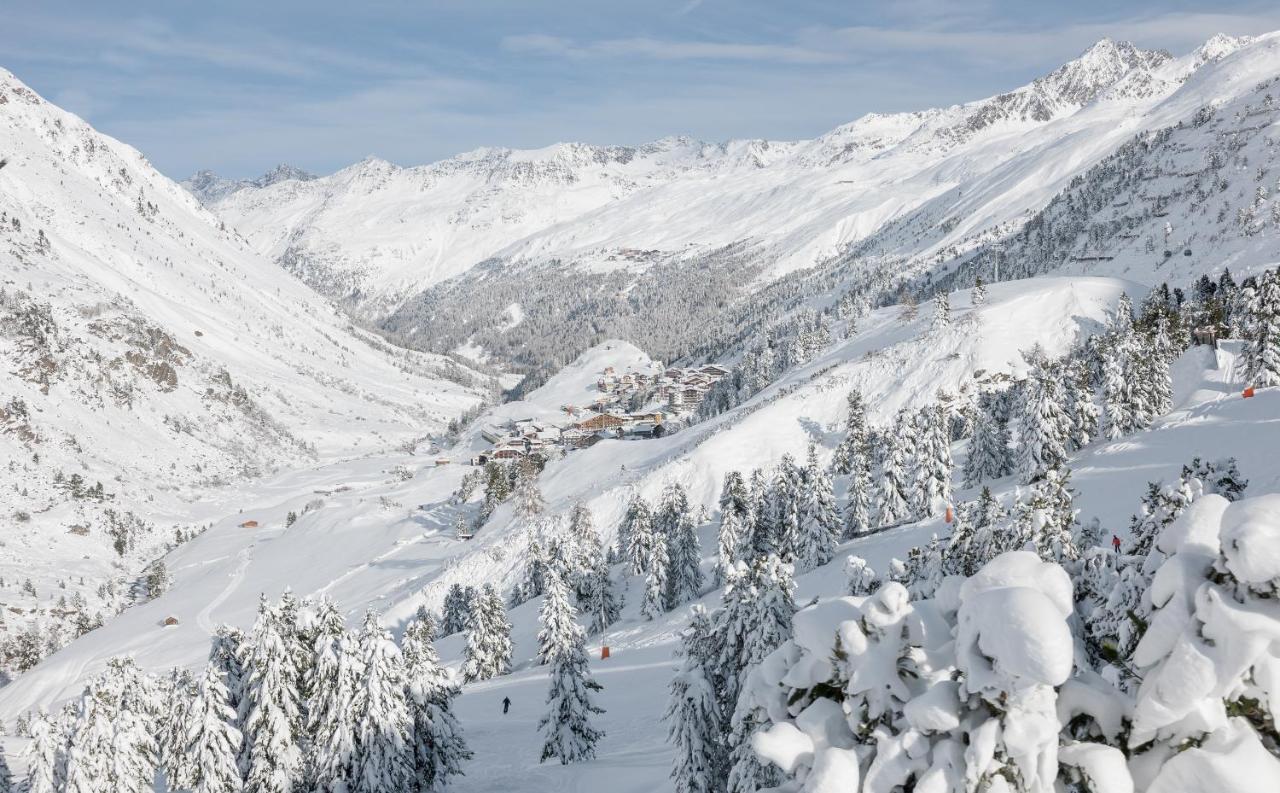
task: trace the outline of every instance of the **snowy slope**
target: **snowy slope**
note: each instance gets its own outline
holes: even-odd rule
[[[1174,115],[1150,111],[1179,90],[1187,76],[1248,41],[1219,37],[1181,59],[1105,39],[1056,71],[1009,93],[949,108],[891,115],[870,115],[813,140],[792,142],[746,140],[714,145],[675,137],[634,148],[562,144],[535,151],[484,149],[427,166],[403,168],[373,158],[316,181],[285,180],[263,188],[247,186],[210,201],[210,206],[262,250],[326,293],[360,302],[371,316],[383,316],[411,293],[461,273],[489,258],[532,263],[559,261],[592,270],[644,267],[627,252],[658,252],[689,259],[733,243],[747,243],[769,262],[766,278],[822,263],[937,196],[983,194],[982,201],[971,200],[960,224],[947,228],[942,244],[1014,220],[1042,206],[1074,176],[1139,131],[1176,122]]]
[[[194,527],[210,517],[200,506],[228,484],[278,469],[365,454],[440,432],[450,420],[480,401],[483,381],[449,359],[404,351],[353,327],[331,304],[251,250],[178,186],[156,172],[140,154],[45,101],[6,72],[0,72],[0,150],[9,161],[0,174],[0,452],[6,464],[0,472],[0,523],[7,533],[0,554],[0,597],[15,615],[6,626],[13,631],[27,625],[33,605],[45,612],[57,597],[87,596],[89,612],[108,616],[125,594],[94,594],[104,580],[135,574],[140,562],[162,553],[177,527]],[[109,529],[132,526],[132,549],[118,562]],[[17,584],[30,575],[39,597],[20,594]],[[36,616],[51,633],[64,621],[45,614]],[[102,495],[79,492],[102,483]]]

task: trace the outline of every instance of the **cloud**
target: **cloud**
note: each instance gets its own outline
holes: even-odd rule
[[[796,64],[812,64],[835,63],[843,60],[840,53],[783,44],[773,44],[684,40],[669,40],[647,37],[601,39],[580,44],[566,38],[541,34],[527,34],[503,37],[500,45],[509,52],[573,58],[616,58],[641,57],[667,61],[692,60],[729,61],[751,61]]]

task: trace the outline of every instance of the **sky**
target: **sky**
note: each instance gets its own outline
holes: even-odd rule
[[[6,0],[0,31],[0,63],[41,94],[143,152],[162,172],[179,179],[206,167],[229,177],[252,177],[282,162],[326,174],[370,155],[413,166],[484,146],[535,148],[567,140],[606,144],[635,144],[675,134],[715,141],[737,138],[810,138],[869,112],[916,110],[976,99],[1016,87],[1070,59],[1104,36],[1183,54],[1216,32],[1247,34],[1280,29],[1280,3],[1113,0],[836,1],[779,0],[556,0],[367,0],[352,2],[273,0],[129,0]]]

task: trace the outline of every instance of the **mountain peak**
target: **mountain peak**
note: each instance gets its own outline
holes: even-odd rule
[[[1144,50],[1127,41],[1117,41],[1104,37],[1075,58],[1033,83],[1052,98],[1062,103],[1078,107],[1088,103],[1106,88],[1114,84],[1128,73],[1136,70],[1148,72],[1171,60],[1173,55],[1163,50]]]
[[[252,182],[253,186],[264,187],[284,181],[292,180],[301,181],[310,181],[316,179],[316,175],[286,163],[281,163]]]

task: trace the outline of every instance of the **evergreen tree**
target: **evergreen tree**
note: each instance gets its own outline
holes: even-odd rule
[[[242,712],[242,704],[245,682],[248,676],[243,664],[247,654],[246,638],[241,630],[225,624],[220,624],[212,637],[208,659],[208,664],[217,667],[221,674],[228,693],[228,704],[237,715],[237,720]]]
[[[1078,524],[1076,517],[1077,511],[1073,506],[1074,493],[1070,487],[1070,469],[1065,467],[1048,470],[1043,480],[1036,487],[1031,504],[1037,512],[1037,528],[1034,542],[1038,552],[1044,560],[1062,563],[1074,561],[1079,558],[1080,552],[1075,543]]]
[[[574,618],[574,612],[568,597],[566,585],[559,574],[553,572],[548,575],[546,595],[543,600],[539,614],[538,650],[537,657],[539,664],[548,664],[558,654],[566,649],[558,643],[569,640],[574,633],[566,623]]]
[[[298,746],[298,725],[300,716],[294,666],[288,643],[280,631],[280,623],[263,596],[248,644],[245,661],[246,672],[243,721],[244,743],[241,759],[248,793],[290,793],[301,780],[302,759]]]
[[[680,668],[669,686],[670,696],[664,718],[668,724],[668,741],[674,748],[674,760],[671,773],[676,793],[718,793],[723,790],[723,778],[725,767],[724,745],[721,739],[721,719],[716,698],[715,672],[711,665],[714,654],[711,622],[704,609],[695,606],[690,624],[681,636]]]
[[[647,619],[652,620],[665,611],[667,599],[669,567],[666,541],[659,537],[653,544],[646,565],[644,598],[641,608],[641,614]]]
[[[987,299],[988,288],[985,282],[979,276],[976,280],[972,293],[972,305],[976,307],[984,305]]]
[[[507,618],[501,597],[492,584],[486,584],[469,618],[464,655],[463,675],[466,682],[482,680],[509,673],[512,649],[510,636],[511,626]]]
[[[1062,464],[1066,458],[1066,444],[1071,432],[1070,420],[1064,410],[1057,379],[1050,365],[1043,355],[1033,352],[1028,360],[1032,367],[1022,390],[1023,403],[1019,412],[1018,429],[1018,468],[1023,482],[1031,483],[1043,478],[1047,471]]]
[[[421,610],[406,627],[402,639],[402,646],[410,721],[410,754],[413,765],[409,790],[415,793],[430,793],[441,789],[446,785],[448,778],[462,773],[462,764],[473,756],[464,739],[462,728],[452,710],[452,701],[461,693],[441,663],[432,642],[435,632],[430,615]]]
[[[873,527],[871,514],[873,485],[871,481],[869,460],[865,455],[850,473],[848,485],[848,499],[845,506],[843,535],[846,540],[868,533]]]
[[[409,743],[411,723],[407,701],[403,658],[391,635],[382,625],[376,613],[371,608],[366,614],[364,624],[359,636],[358,650],[363,672],[355,696],[357,748],[354,793],[380,793],[403,790],[408,786],[412,764],[411,748]]]
[[[796,463],[793,456],[786,452],[780,460],[771,491],[770,508],[773,518],[775,534],[779,556],[788,563],[794,562],[802,541],[801,534],[802,527],[801,500],[803,493],[803,473]]]
[[[132,660],[116,658],[108,662],[107,669],[88,686],[79,703],[68,745],[65,790],[69,793],[96,793],[105,789],[127,793],[141,793],[152,789],[156,767],[156,749],[153,737],[155,704],[148,684]]]
[[[1112,441],[1136,430],[1137,426],[1131,403],[1127,371],[1129,364],[1130,341],[1111,333],[1101,348],[1103,409],[1106,437]]]
[[[733,572],[724,590],[723,607],[716,612],[714,621],[715,639],[714,646],[719,649],[715,664],[720,676],[718,698],[723,719],[728,719],[731,715],[746,675],[770,653],[791,636],[791,619],[794,614],[792,567],[774,556],[756,558],[750,566],[740,564]],[[723,726],[727,731],[730,726],[726,720]]]
[[[511,596],[511,606],[517,606],[543,594],[548,564],[548,554],[544,548],[540,539],[536,536],[530,539],[525,556],[524,579],[513,588]]]
[[[25,793],[60,793],[66,786],[65,770],[66,766],[65,743],[57,727],[43,711],[39,711],[32,717],[29,730],[30,740],[26,750],[27,768],[27,777]]]
[[[308,762],[308,776],[315,790],[351,791],[354,787],[358,715],[356,711],[356,699],[363,672],[358,646],[354,638],[344,628],[336,635],[325,635],[317,640],[315,670],[308,712],[311,741]]]
[[[614,591],[614,585],[609,566],[602,560],[587,578],[587,594],[583,601],[583,611],[589,621],[588,631],[593,635],[602,633],[619,619],[621,611],[621,604]]]
[[[832,469],[837,475],[849,475],[854,471],[859,461],[865,462],[867,457],[867,428],[866,409],[861,392],[855,389],[847,394],[847,415],[845,425],[845,435],[833,454]]]
[[[751,506],[749,492],[741,474],[736,471],[729,471],[725,476],[720,498],[720,523],[717,540],[717,552],[716,583],[722,583],[727,572],[735,563],[749,554],[751,519]]]
[[[888,442],[889,446],[882,466],[877,505],[877,519],[880,526],[892,526],[903,522],[909,515],[907,491],[908,461],[908,423],[904,414],[900,412]]]
[[[1000,478],[1009,474],[1011,470],[1009,455],[1009,441],[1007,428],[994,414],[989,400],[982,400],[979,405],[964,469],[964,487],[969,488],[975,487],[985,481]]]
[[[925,407],[919,414],[919,430],[916,459],[917,480],[916,487],[917,501],[916,514],[921,517],[930,516],[943,509],[951,499],[951,478],[953,465],[950,450],[949,424],[942,406]]]
[[[1255,287],[1245,289],[1242,296],[1244,341],[1243,354],[1244,372],[1247,384],[1259,388],[1280,385],[1280,270],[1271,270],[1263,273],[1258,279]]]
[[[748,550],[748,562],[756,557],[776,553],[778,546],[775,522],[771,509],[772,505],[771,488],[762,470],[758,468],[752,471],[749,493],[751,501],[751,531]]]
[[[582,629],[577,625],[574,610],[563,585],[556,581],[548,590],[546,601],[556,601],[551,606],[544,606],[543,632],[555,635],[539,636],[540,645],[549,648],[550,684],[547,700],[548,714],[540,721],[539,729],[545,737],[540,759],[541,763],[553,758],[565,764],[594,758],[596,744],[605,734],[590,724],[591,715],[604,712],[593,702],[593,693],[602,689],[589,673]]]
[[[658,541],[658,537],[655,533],[653,515],[648,503],[637,493],[633,494],[619,530],[620,543],[625,540],[626,557],[630,565],[631,575],[645,575],[648,571],[648,565],[654,554],[654,547]]]
[[[935,305],[932,323],[932,327],[934,331],[942,331],[948,329],[951,325],[951,311],[948,293],[944,291],[937,293],[935,300]]]
[[[830,562],[839,539],[840,527],[830,474],[827,469],[819,463],[815,446],[811,442],[802,475],[800,506],[801,512],[801,523],[796,551],[796,562],[803,569],[811,569]]]
[[[457,633],[465,629],[470,605],[461,584],[453,583],[447,592],[443,604],[443,614],[439,629],[441,638]]]
[[[164,685],[165,691],[160,703],[160,711],[156,739],[159,762],[169,788],[189,788],[193,770],[191,759],[187,752],[186,733],[190,719],[188,711],[195,697],[195,684],[189,672],[174,668]]]
[[[1074,359],[1063,370],[1064,379],[1063,388],[1066,397],[1071,426],[1069,445],[1071,449],[1080,449],[1092,442],[1097,435],[1099,422],[1099,412],[1093,398],[1088,367],[1083,359]]]
[[[523,457],[516,464],[516,480],[514,490],[514,494],[516,501],[516,515],[526,521],[531,521],[541,515],[545,509],[545,501],[538,486],[537,479],[539,472],[536,462],[528,457]]]
[[[668,541],[669,553],[666,603],[668,611],[683,603],[696,598],[701,594],[704,583],[704,578],[701,566],[701,551],[692,516],[687,510],[678,517]]]
[[[572,541],[571,563],[572,567],[572,578],[570,583],[581,604],[587,593],[586,585],[589,578],[604,559],[604,555],[599,535],[595,528],[592,514],[584,503],[578,501],[572,509],[569,524],[569,536]]]
[[[222,671],[211,663],[205,669],[198,683],[195,696],[189,709],[184,751],[190,766],[189,777],[180,784],[194,793],[236,793],[243,788],[237,759],[243,736],[234,724],[236,714],[229,704],[229,696]]]

